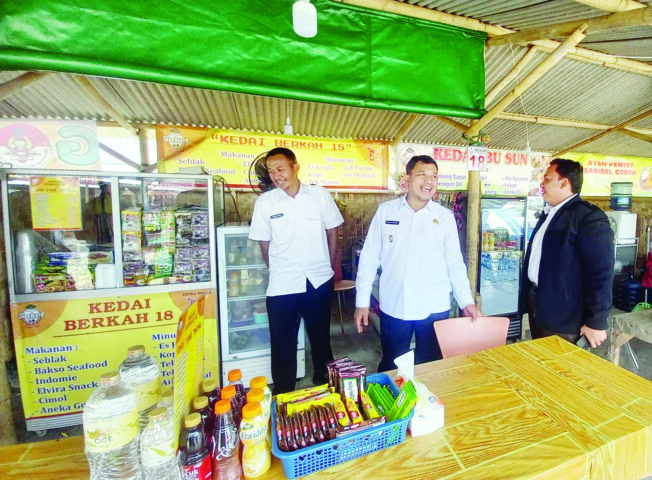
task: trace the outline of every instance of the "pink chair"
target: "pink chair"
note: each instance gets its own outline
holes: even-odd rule
[[[474,321],[469,317],[460,317],[434,321],[434,328],[441,350],[443,358],[447,358],[459,355],[464,355],[499,346],[505,344],[510,321],[508,317],[479,317]]]
[[[337,295],[338,301],[341,329],[342,334],[344,334],[344,330],[342,310],[343,294],[344,292],[355,289],[355,281],[351,280],[343,280],[342,277],[341,263],[342,255],[342,249],[338,249],[336,255],[334,278],[334,291]]]

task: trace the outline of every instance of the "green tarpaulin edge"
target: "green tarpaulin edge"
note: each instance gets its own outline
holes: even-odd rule
[[[60,0],[0,6],[0,69],[55,71],[118,78],[344,105],[478,119],[484,112],[484,41],[486,34],[383,12],[371,11],[327,0],[313,0],[319,10],[320,32],[316,40],[302,40],[291,32],[290,1],[287,12],[275,2],[266,4],[270,13],[252,21],[251,13],[240,5],[216,3],[224,7],[221,15],[201,17],[198,23],[187,22],[173,23],[180,10],[167,12],[166,7],[181,9],[181,3],[162,0],[146,17],[147,8],[119,0],[96,0],[92,6],[72,15],[76,7]],[[201,41],[203,57],[186,42],[175,48],[170,46],[171,34],[157,26],[170,24],[178,27],[178,36],[208,32],[212,37]],[[210,12],[216,2],[199,0],[191,7],[202,13]],[[276,21],[275,28],[252,40],[251,30]],[[121,22],[122,28],[135,27],[128,35],[110,31]],[[276,65],[289,71],[286,76],[274,70]],[[136,31],[138,25],[147,25],[150,31]],[[260,2],[252,0],[241,4],[251,6]],[[432,52],[421,45],[434,45]],[[229,59],[219,57],[227,51]]]

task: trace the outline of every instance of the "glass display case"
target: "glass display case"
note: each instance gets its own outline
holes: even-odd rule
[[[206,288],[215,284],[214,257],[211,247],[214,242],[213,188],[211,176],[202,175],[114,174],[6,169],[2,171],[4,216],[4,233],[7,240],[10,292],[11,302],[43,298],[47,294],[51,298],[65,298],[71,294],[94,295],[96,290],[123,288],[168,286],[172,289],[185,289],[184,283]]]
[[[228,371],[234,368],[241,368],[244,381],[248,384],[249,379],[259,375],[265,375],[271,383],[270,342],[266,302],[266,291],[268,283],[268,270],[262,259],[259,243],[248,239],[249,226],[224,226],[217,229],[217,233],[220,333],[223,383],[228,383],[227,378]],[[305,373],[304,333],[302,323],[297,331],[298,341],[298,367],[297,378],[303,377]]]

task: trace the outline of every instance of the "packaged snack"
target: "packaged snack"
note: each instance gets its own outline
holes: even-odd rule
[[[121,212],[122,228],[122,232],[141,232],[141,211],[138,209],[126,209]]]
[[[161,232],[161,214],[160,210],[145,210],[142,214],[142,219],[143,227],[146,232]]]
[[[142,249],[142,239],[140,231],[136,232],[130,232],[122,231],[123,243],[123,252],[140,252]]]
[[[202,226],[208,227],[209,225],[209,221],[208,212],[206,211],[203,211],[199,212],[194,212],[192,216],[192,220],[191,223],[193,227]]]

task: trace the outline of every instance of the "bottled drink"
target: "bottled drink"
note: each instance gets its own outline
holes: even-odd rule
[[[242,412],[242,420],[240,430],[240,438],[244,446],[242,461],[242,466],[245,478],[255,478],[265,473],[270,467],[271,459],[269,447],[266,440],[267,434],[267,425],[259,402],[255,402],[244,405]]]
[[[251,379],[250,384],[250,388],[253,389],[257,388],[263,390],[264,395],[264,399],[260,402],[263,413],[266,417],[267,421],[269,421],[271,410],[271,403],[272,397],[271,392],[267,384],[266,376],[258,376]]]
[[[261,408],[261,415],[264,422],[267,428],[267,438],[266,438],[268,445],[271,445],[271,436],[269,436],[269,418],[270,414],[269,410],[265,411],[263,404],[265,398],[264,391],[259,388],[251,388],[246,396],[246,404],[259,403]],[[244,421],[244,406],[243,409],[243,420],[240,422]]]
[[[148,415],[151,410],[155,408],[159,398],[159,392],[161,380],[161,375],[158,363],[150,356],[146,354],[143,345],[136,345],[128,348],[128,353],[127,357],[119,367],[120,378],[126,383],[132,386],[136,392],[138,399],[139,421],[141,432],[148,423]]]
[[[138,425],[138,401],[136,393],[133,388],[121,381],[117,371],[110,371],[100,376],[100,386],[90,396],[83,409],[83,425],[85,441],[85,452],[89,463],[91,480],[141,480],[142,476],[138,455],[139,430]]]
[[[162,407],[167,409],[172,417],[174,416],[174,392],[172,388],[167,388],[160,393],[159,400],[156,407]]]
[[[181,480],[181,473],[176,453],[175,428],[173,418],[165,407],[157,407],[149,413],[149,421],[140,438],[140,454],[144,480]]]
[[[200,414],[201,418],[201,422],[204,430],[206,439],[207,439],[208,447],[210,450],[210,444],[209,440],[212,436],[214,425],[215,417],[214,410],[211,410],[206,396],[198,396],[193,401],[193,407],[196,412]]]
[[[183,480],[211,480],[212,476],[211,469],[211,461],[201,422],[201,418],[199,414],[195,412],[186,416],[184,420],[184,428],[181,434],[179,445],[179,458],[182,468],[182,474]]]
[[[242,408],[246,402],[246,393],[245,388],[242,382],[242,374],[240,369],[234,369],[230,371],[229,370],[228,375],[229,385],[235,387],[236,391],[236,401],[237,409],[238,413],[236,414],[238,422],[235,424],[239,426],[240,414]]]
[[[223,388],[221,392],[221,396],[222,400],[227,400],[230,402],[232,414],[234,421],[235,425],[239,425],[241,418],[241,405],[239,405],[239,401],[236,396],[236,390],[234,385],[230,385]]]
[[[242,480],[242,473],[239,456],[239,441],[238,432],[231,411],[231,404],[229,400],[224,399],[217,402],[215,407],[216,421],[213,435],[212,464],[213,475],[212,480]]]
[[[215,403],[220,399],[220,389],[218,386],[216,379],[205,379],[202,383],[202,389],[203,393],[208,399],[211,412],[214,412]]]

